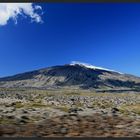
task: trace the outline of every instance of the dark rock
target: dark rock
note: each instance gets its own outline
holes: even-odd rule
[[[12,105],[10,106],[15,106],[17,104],[14,102],[10,104]]]
[[[75,101],[75,99],[73,98],[71,98],[71,101]]]
[[[101,110],[101,113],[105,115],[108,113],[108,112]]]
[[[111,112],[112,110],[112,113],[116,113],[120,111],[119,110],[118,108],[112,108]]]
[[[68,112],[71,113],[77,113],[78,109],[76,108],[70,108]]]
[[[22,110],[22,114],[23,113],[27,114],[29,112],[25,110]]]
[[[75,113],[70,113],[69,116],[79,116]]]
[[[15,116],[9,115],[11,116],[5,116],[9,119],[15,119]]]
[[[20,122],[20,124],[24,124],[28,122],[27,121],[22,119],[18,122]]]
[[[28,120],[30,119],[26,116],[21,116],[22,119]]]
[[[6,104],[5,107],[11,107],[13,105],[9,104]]]

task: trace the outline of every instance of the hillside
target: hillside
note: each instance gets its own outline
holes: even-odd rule
[[[29,72],[19,74],[12,76],[1,78],[0,79],[0,87],[26,87],[45,88],[64,88],[85,89],[139,89],[140,83],[140,78],[132,75],[125,74],[115,71],[99,67],[97,67],[90,65],[82,63],[74,63],[70,64],[62,65],[58,66],[54,66]]]

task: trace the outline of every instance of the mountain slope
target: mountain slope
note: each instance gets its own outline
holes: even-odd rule
[[[75,62],[74,63],[60,66],[55,66],[42,69],[24,73],[8,77],[0,78],[0,87],[27,87],[48,88],[81,88],[88,89],[92,88],[101,89],[111,89],[136,88],[134,89],[139,88],[140,84],[140,78],[135,76],[120,73],[113,70],[105,69],[106,68],[96,67],[88,64]]]

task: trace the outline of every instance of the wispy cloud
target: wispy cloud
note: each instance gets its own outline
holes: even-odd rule
[[[38,5],[36,5],[32,3],[0,3],[0,25],[6,25],[10,19],[14,20],[15,24],[17,24],[17,20],[19,15],[24,16],[22,17],[27,17],[27,16],[31,18],[31,21],[38,22],[36,23],[41,23],[42,21],[41,15],[37,12],[41,12],[40,11],[42,12],[42,7]]]

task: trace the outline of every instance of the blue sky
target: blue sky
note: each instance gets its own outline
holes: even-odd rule
[[[39,23],[33,22],[32,24],[28,18],[18,17],[17,24],[14,23],[13,20],[9,20],[7,24],[3,26],[0,26],[0,77],[11,75],[55,65],[61,65],[69,63],[72,61],[79,61],[92,64],[94,65],[116,70],[121,72],[135,75],[140,76],[140,67],[139,63],[140,57],[140,4],[115,4],[103,3],[97,4],[64,3],[37,3],[42,7],[43,15],[41,15],[43,23]]]

